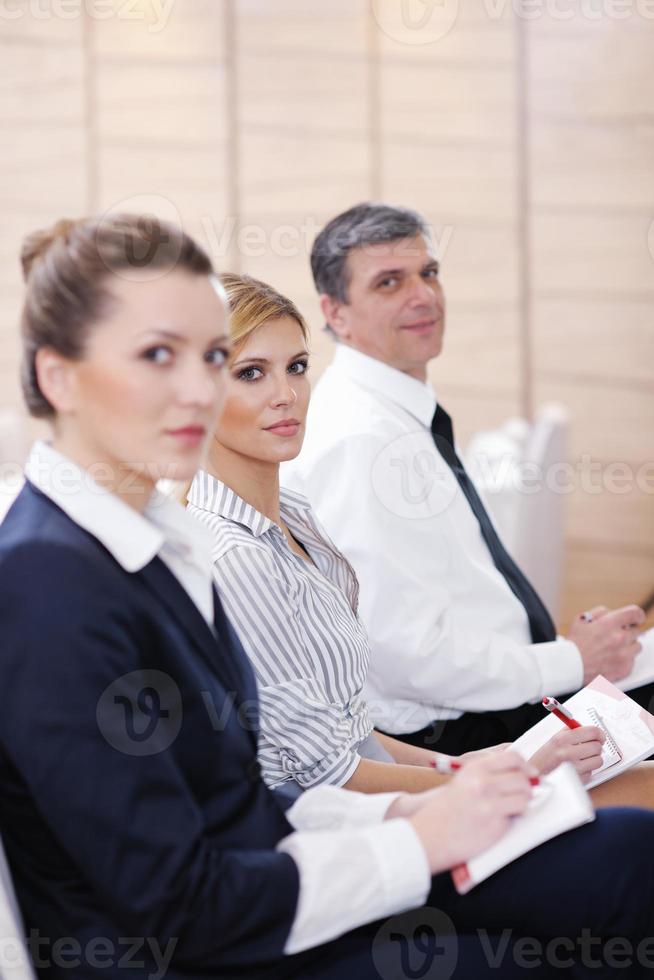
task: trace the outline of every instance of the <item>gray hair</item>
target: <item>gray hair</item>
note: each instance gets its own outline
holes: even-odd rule
[[[398,240],[423,235],[428,238],[430,234],[429,227],[423,217],[413,210],[384,204],[366,202],[357,205],[332,219],[315,239],[311,254],[311,266],[315,285],[318,292],[348,303],[349,276],[347,270],[347,257],[352,250],[367,245]]]

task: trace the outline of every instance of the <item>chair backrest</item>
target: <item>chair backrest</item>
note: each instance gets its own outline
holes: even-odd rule
[[[486,503],[506,547],[532,582],[555,619],[559,611],[563,564],[565,504],[566,496],[561,490],[556,468],[565,462],[568,416],[564,406],[549,404],[540,409],[532,426],[522,419],[510,419],[498,430],[480,432],[471,440],[466,455],[468,468]]]
[[[566,493],[564,489],[567,481],[561,479],[561,467],[565,466],[567,437],[569,418],[567,410],[562,405],[548,404],[539,411],[526,443],[523,462],[532,466],[534,473],[540,473],[538,493],[521,495],[520,526],[516,557],[524,571],[534,584],[555,620],[560,608],[564,552]]]
[[[0,840],[0,977],[4,980],[36,980],[35,975],[25,941],[22,919],[18,906],[2,842]]]
[[[26,420],[18,411],[11,409],[0,410],[0,523],[14,499],[20,491],[23,481],[22,473],[28,449],[28,437]]]

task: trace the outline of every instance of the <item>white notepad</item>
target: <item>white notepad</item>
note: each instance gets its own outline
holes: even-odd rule
[[[595,770],[585,788],[590,789],[628,769],[654,753],[654,716],[642,708],[625,693],[599,674],[590,684],[564,702],[565,706],[582,725],[597,724],[604,729],[608,736],[603,752],[602,768]],[[563,723],[553,715],[549,714],[511,745],[525,758],[529,758],[553,736],[564,728]]]
[[[460,894],[464,894],[512,861],[548,840],[576,827],[593,821],[595,816],[591,801],[573,766],[566,762],[542,780],[540,786],[536,787],[530,804],[524,814],[512,819],[509,829],[500,840],[465,864],[460,865],[452,870],[453,883]]]
[[[624,691],[629,691],[654,681],[654,629],[650,629],[637,637],[643,647],[636,657],[633,669],[627,677],[615,682],[616,686]]]

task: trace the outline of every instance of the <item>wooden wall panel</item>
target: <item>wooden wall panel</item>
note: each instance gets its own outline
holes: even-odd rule
[[[383,174],[393,200],[420,208],[436,226],[463,220],[484,223],[515,221],[517,204],[515,191],[517,172],[515,148],[512,144],[481,147],[471,142],[441,141],[433,137],[430,126],[425,124],[420,131],[408,135],[392,132],[385,134],[384,143]]]
[[[339,61],[351,58],[359,59],[365,47],[368,22],[368,3],[364,0],[334,0],[321,4],[309,4],[304,0],[275,0],[274,4],[266,0],[236,0],[239,51],[259,51],[265,55],[276,54],[280,57],[312,56],[321,60],[328,56]],[[297,87],[301,89],[303,80],[298,76]],[[318,116],[323,106],[316,106]]]
[[[578,384],[593,383],[599,387],[598,396],[605,396],[607,386],[637,387],[654,393],[653,363],[654,357],[654,305],[650,299],[624,296],[612,298],[591,296],[554,298],[543,295],[536,304],[534,320],[534,361],[541,379],[567,378]]]
[[[602,296],[623,295],[654,297],[654,261],[648,245],[648,234],[652,216],[643,208],[642,212],[616,211],[595,209],[592,214],[585,211],[565,209],[550,211],[544,209],[535,211],[533,221],[534,247],[533,283],[537,293],[553,293],[566,292],[575,295],[586,294],[590,298],[598,294]]]
[[[456,420],[458,440],[465,442],[476,429],[492,426],[518,411],[521,397],[519,366],[520,325],[518,319],[520,260],[518,231],[516,46],[511,8],[503,7],[503,16],[493,21],[478,2],[447,3],[432,8],[432,14],[419,28],[418,5],[402,6],[385,1],[373,4],[379,27],[380,88],[381,180],[384,198],[417,208],[433,224],[447,302],[447,326],[444,353],[430,368],[430,376]],[[420,43],[433,35],[433,43]],[[471,371],[471,356],[477,366]]]
[[[566,26],[546,16],[528,27],[533,280],[533,374],[537,400],[560,400],[571,410],[570,461],[576,466],[584,455],[586,479],[568,499],[568,560],[566,572],[565,615],[601,599],[611,605],[644,598],[654,584],[654,398],[654,338],[652,304],[654,297],[654,248],[651,226],[654,210],[654,120],[651,97],[653,75],[651,55],[654,24],[633,13],[621,22],[600,13],[593,19],[576,14]],[[588,474],[589,460],[598,472]]]
[[[539,120],[533,131],[532,184],[532,201],[537,208],[588,210],[618,209],[625,211],[648,209],[654,212],[654,188],[652,178],[654,167],[654,120],[641,119],[618,126],[609,122],[592,122],[580,127],[572,119]]]
[[[569,455],[576,460],[585,454],[606,462],[621,461],[637,464],[653,458],[654,404],[652,393],[639,387],[611,388],[605,385],[588,384],[572,379],[542,379],[537,373],[535,381],[536,403],[541,404],[547,401],[562,402],[570,412]]]
[[[27,233],[50,224],[63,214],[75,216],[83,212],[86,202],[84,112],[84,62],[82,50],[82,26],[80,19],[68,20],[48,16],[48,4],[40,6],[43,18],[33,17],[28,4],[12,6],[22,14],[19,18],[0,21],[0,128],[3,133],[3,151],[0,155],[0,209],[2,213],[2,232],[0,236],[0,409],[22,407],[18,381],[19,346],[18,323],[23,289],[18,256],[21,242]]]
[[[573,617],[582,611],[599,604],[604,604],[613,608],[643,600],[652,589],[652,555],[600,546],[573,544],[569,545],[566,553],[565,578],[567,585],[563,598],[563,606],[560,622],[561,628],[567,628]],[[650,625],[654,625],[654,616],[650,615]]]
[[[243,237],[237,255],[238,269],[270,282],[295,300],[312,328],[312,377],[315,381],[333,355],[333,342],[321,332],[322,321],[310,271],[309,256],[317,232],[334,214],[371,195],[371,146],[369,126],[369,74],[366,2],[338,0],[331,4],[309,7],[300,0],[282,0],[274,5],[248,0],[236,2],[237,69],[238,183],[238,216]]]
[[[636,470],[652,458],[654,363],[654,113],[652,104],[654,23],[633,10],[621,20],[587,4],[570,6],[567,20],[530,6],[522,26],[515,15],[519,5],[491,0],[448,0],[431,6],[387,0],[273,0],[177,0],[156,5],[140,0],[128,17],[118,3],[108,19],[52,17],[53,5],[40,0],[41,17],[32,16],[28,0],[18,0],[19,18],[0,20],[0,124],[10,136],[0,162],[0,406],[18,404],[16,324],[22,291],[16,256],[23,233],[60,216],[148,202],[148,210],[176,217],[208,247],[220,269],[237,268],[269,280],[296,300],[311,324],[314,381],[332,356],[309,272],[309,254],[314,235],[333,214],[372,195],[418,208],[432,224],[441,255],[448,308],[445,353],[431,365],[430,376],[454,416],[460,441],[517,413],[529,393],[535,403],[562,400],[571,410],[570,462],[585,453],[602,465],[623,461]],[[565,615],[600,596],[610,603],[629,600],[651,586],[654,502],[648,492],[590,494],[579,487],[567,498],[568,548]],[[520,193],[522,136],[528,151],[526,210]],[[520,127],[520,98],[524,93],[527,131]],[[525,41],[524,62],[519,59],[518,27]],[[522,302],[525,281],[532,286],[526,306]]]
[[[174,3],[162,28],[152,18],[152,7],[148,19],[134,23],[117,18],[93,27],[98,209],[143,209],[180,224],[210,250],[217,264],[230,260],[234,241],[226,232],[230,212],[228,162],[228,74],[226,49],[226,5],[225,1],[195,0],[187,4]]]
[[[118,58],[121,62],[133,60],[138,64],[162,61],[170,66],[185,64],[195,65],[203,61],[211,65],[222,59],[225,42],[225,10],[228,0],[165,0],[160,4],[139,0],[134,11],[120,15],[121,5],[117,4],[118,16],[94,20],[94,32],[97,55],[101,58]],[[144,128],[147,132],[149,120],[144,116]]]

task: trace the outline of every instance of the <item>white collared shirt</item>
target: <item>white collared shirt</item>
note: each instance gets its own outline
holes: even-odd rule
[[[227,613],[257,674],[261,723],[259,759],[266,782],[271,788],[293,779],[304,789],[323,783],[340,786],[348,781],[361,761],[356,747],[372,733],[372,724],[362,693],[369,666],[369,647],[366,632],[357,615],[359,586],[352,568],[319,526],[305,497],[292,491],[281,490],[280,515],[297,541],[304,546],[313,561],[309,562],[292,552],[282,528],[242,499],[234,490],[205,471],[198,472],[188,493],[188,511],[212,532],[214,578]]]
[[[320,379],[310,405],[304,446],[299,458],[282,466],[282,483],[305,494],[331,537],[353,565],[360,581],[360,613],[368,631],[371,648],[371,667],[365,693],[376,726],[396,734],[420,730],[436,719],[457,717],[465,711],[499,710],[579,688],[584,670],[576,644],[564,639],[533,645],[526,611],[494,565],[476,519],[451,470],[435,448],[430,428],[437,401],[431,386],[340,343],[333,362]]]
[[[34,446],[25,467],[26,478],[65,512],[71,520],[98,539],[126,571],[132,573],[142,569],[158,554],[194,601],[209,625],[213,627],[214,605],[210,570],[211,548],[202,527],[173,499],[155,490],[141,514],[115,494],[105,489],[93,478],[91,471],[84,470],[46,443],[38,441]],[[126,482],[125,493],[130,491]]]
[[[299,907],[284,950],[288,955],[316,946],[363,924],[424,903],[431,882],[425,853],[411,825],[405,820],[383,821],[387,810],[400,793],[365,795],[331,787],[318,787],[306,792],[285,815],[296,831],[280,842],[277,849],[289,853],[298,867],[300,879]],[[155,491],[142,514],[132,509],[117,496],[100,486],[91,475],[45,443],[37,442],[26,465],[26,477],[76,523],[97,538],[127,572],[139,572],[158,554],[196,603],[210,625],[213,621],[211,540],[205,529],[179,503]]]

